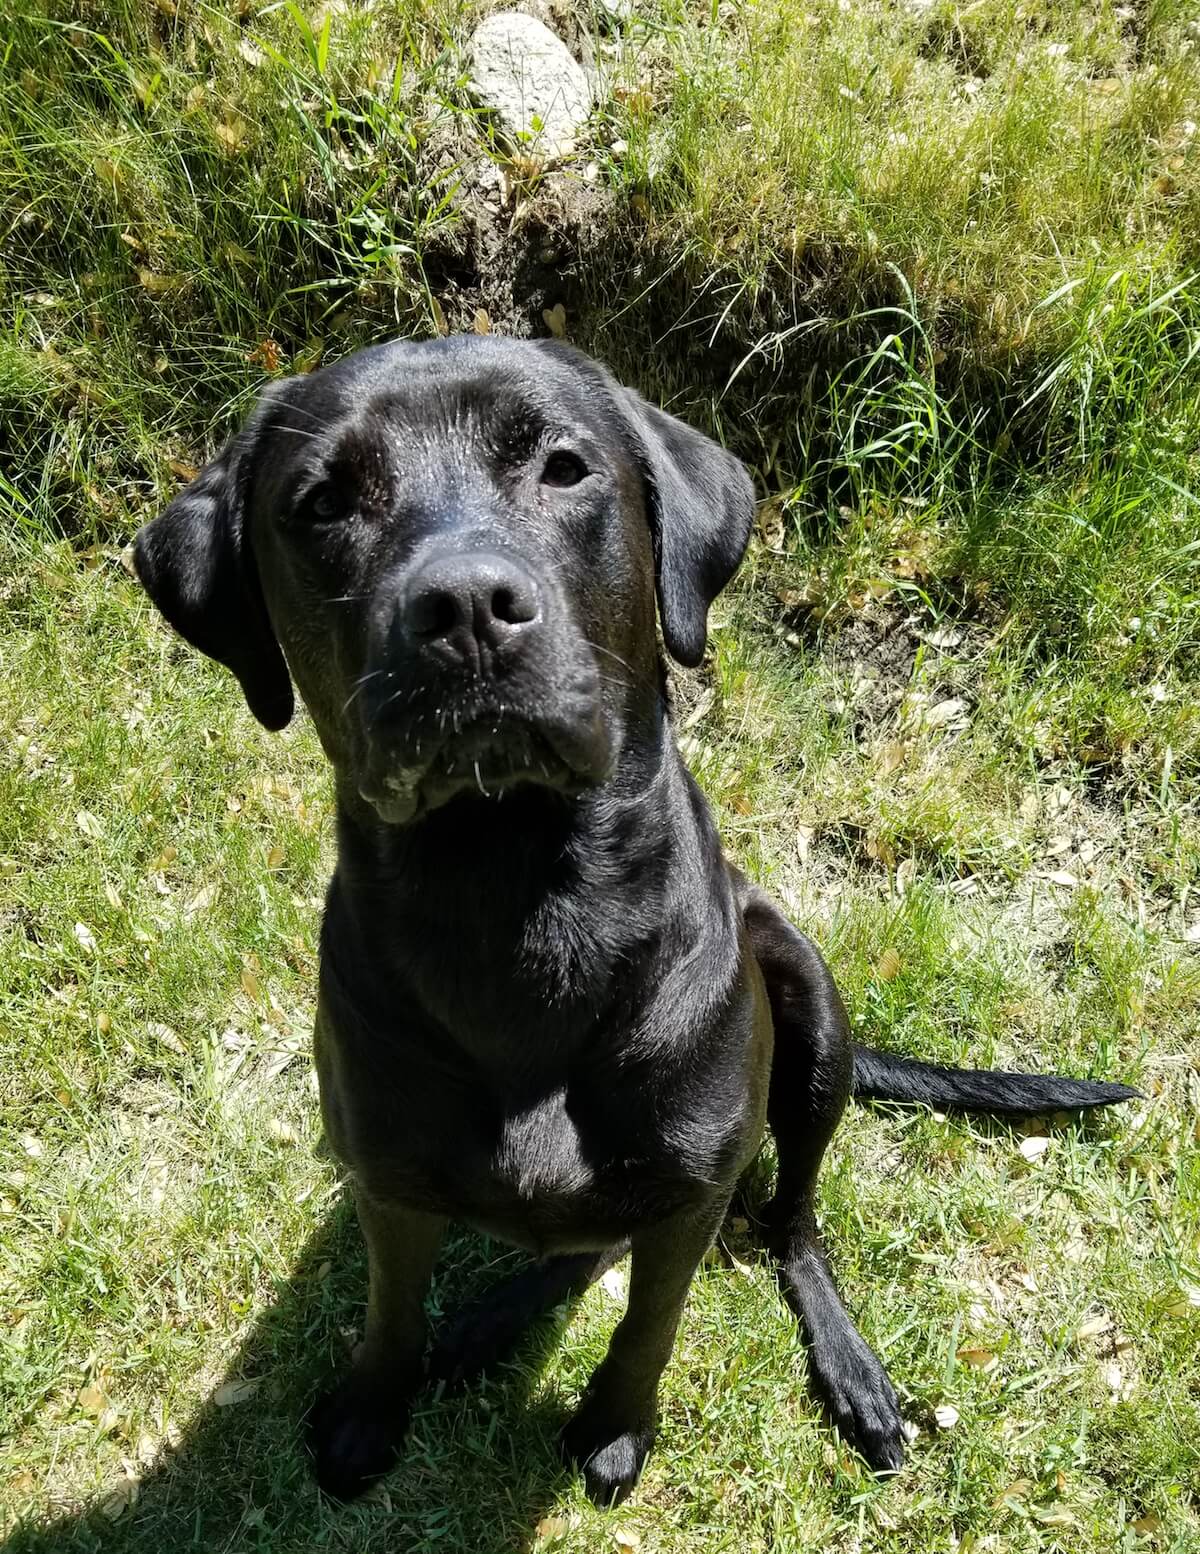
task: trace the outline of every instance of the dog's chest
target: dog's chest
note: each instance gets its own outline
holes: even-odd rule
[[[564,1085],[518,1101],[421,1081],[411,1071],[402,1093],[391,1091],[384,1114],[359,1091],[350,1105],[338,1150],[373,1195],[451,1217],[538,1253],[606,1247],[630,1232],[640,1223],[665,1216],[691,1199],[701,1186],[682,1161],[657,1150],[631,1158],[628,1105],[606,1095],[603,1104]],[[644,1141],[651,1130],[637,1128]]]
[[[594,1158],[589,1162],[587,1145],[578,1125],[569,1112],[567,1091],[562,1089],[502,1116],[490,1160],[492,1181],[515,1194],[518,1200],[531,1203],[542,1197],[572,1198],[586,1192],[596,1184],[597,1168],[605,1163]]]

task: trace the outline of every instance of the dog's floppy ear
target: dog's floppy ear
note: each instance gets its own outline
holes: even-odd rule
[[[646,485],[655,559],[657,593],[664,641],[673,658],[689,668],[699,665],[706,645],[708,608],[736,571],[748,542],[754,511],[754,488],[744,465],[720,445],[626,389],[623,408],[633,430]]]
[[[281,730],[295,711],[290,674],[266,610],[256,568],[244,531],[244,505],[258,414],[245,430],[229,442],[159,516],[141,528],[134,541],[134,563],[140,581],[167,621],[190,643],[231,670],[238,679],[252,714],[268,729]]]

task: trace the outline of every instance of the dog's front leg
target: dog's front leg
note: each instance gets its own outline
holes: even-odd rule
[[[408,1423],[410,1402],[422,1382],[426,1324],[424,1303],[446,1223],[445,1219],[373,1199],[360,1187],[356,1192],[358,1215],[368,1249],[369,1289],[365,1334],[347,1378],[316,1404],[309,1421],[310,1442],[321,1488],[338,1499],[351,1499],[392,1466]]]
[[[722,1221],[728,1202],[723,1195],[719,1202],[708,1201],[701,1211],[680,1215],[633,1235],[628,1309],[614,1332],[607,1356],[591,1377],[580,1407],[561,1433],[563,1455],[583,1467],[587,1494],[602,1507],[619,1503],[635,1486],[651,1446],[655,1427],[658,1382],[671,1352],[689,1286]]]

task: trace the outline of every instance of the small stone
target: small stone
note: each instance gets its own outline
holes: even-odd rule
[[[606,1271],[602,1277],[600,1283],[605,1293],[615,1302],[622,1303],[627,1299],[627,1280],[623,1271],[617,1268],[613,1268]]]
[[[217,1407],[227,1407],[239,1404],[254,1396],[261,1384],[262,1378],[256,1377],[229,1381],[219,1387],[213,1395],[213,1401]]]
[[[474,33],[469,46],[471,90],[478,100],[492,111],[503,134],[526,154],[533,152],[547,160],[570,154],[577,133],[591,113],[592,95],[587,76],[560,39],[540,21],[519,11],[499,12],[485,19]]]

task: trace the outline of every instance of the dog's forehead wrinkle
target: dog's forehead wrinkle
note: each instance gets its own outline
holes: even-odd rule
[[[582,432],[594,418],[571,391],[572,385],[534,380],[525,375],[488,377],[466,372],[449,380],[438,378],[429,383],[417,379],[399,388],[393,386],[371,400],[371,414],[388,423],[394,432],[425,445],[468,447],[475,443],[493,447],[555,435],[568,436]]]

